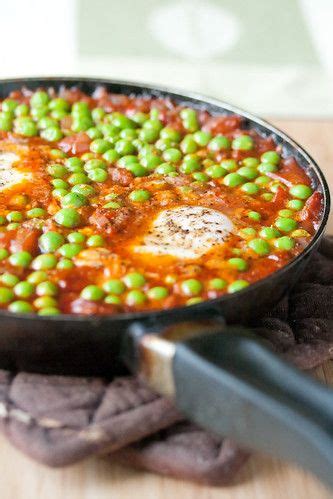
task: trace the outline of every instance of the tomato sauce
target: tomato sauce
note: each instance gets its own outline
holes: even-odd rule
[[[193,304],[240,290],[283,267],[307,246],[315,233],[321,217],[322,196],[293,157],[284,157],[272,137],[263,137],[253,130],[244,129],[242,117],[234,115],[213,116],[205,111],[185,108],[167,99],[110,94],[100,86],[91,97],[74,88],[63,88],[58,94],[52,89],[33,92],[28,89],[15,91],[1,102],[0,119],[0,307],[13,312],[46,315],[62,313],[87,314],[111,314],[131,311],[160,309]],[[199,207],[215,225],[200,226],[194,207]],[[163,226],[163,216],[168,217],[168,226]]]

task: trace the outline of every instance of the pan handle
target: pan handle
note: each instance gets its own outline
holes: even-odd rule
[[[154,334],[141,334],[139,341],[139,372],[152,387],[161,393],[173,398],[181,411],[203,427],[221,436],[227,435],[244,447],[265,452],[274,456],[294,461],[314,473],[333,488],[333,391],[283,361],[260,339],[241,327],[227,327],[219,325],[210,334],[196,335],[182,341],[172,342]]]

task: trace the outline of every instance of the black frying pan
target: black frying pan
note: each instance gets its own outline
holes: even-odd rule
[[[89,94],[101,83],[111,92],[129,94],[169,97],[188,106],[207,109],[210,113],[243,115],[246,128],[257,130],[263,136],[272,135],[282,149],[284,155],[292,155],[311,177],[314,185],[323,193],[324,205],[321,223],[310,245],[296,258],[282,269],[237,293],[189,307],[176,308],[168,311],[121,314],[108,317],[64,316],[53,317],[21,316],[4,312],[0,313],[0,364],[3,368],[41,372],[107,376],[122,373],[125,364],[135,373],[141,374],[151,386],[161,393],[173,398],[180,409],[189,417],[204,427],[220,435],[228,435],[245,447],[260,450],[276,456],[292,460],[311,470],[333,487],[333,398],[332,391],[280,360],[263,342],[241,326],[229,325],[243,323],[275,305],[296,281],[316,248],[322,236],[329,213],[329,192],[324,176],[312,158],[293,140],[267,123],[219,101],[192,94],[177,93],[164,89],[131,83],[87,78],[26,78],[0,81],[0,99],[11,91],[25,85],[31,88],[44,87],[77,86]]]

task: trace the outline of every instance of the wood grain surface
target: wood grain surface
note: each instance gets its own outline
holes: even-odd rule
[[[147,473],[134,471],[126,468],[111,464],[105,459],[92,458],[81,463],[64,469],[55,470],[44,467],[31,461],[11,446],[4,438],[0,436],[0,499],[133,499],[173,499],[177,498],[190,499],[327,499],[332,497],[332,493],[327,490],[312,476],[289,464],[260,455],[253,456],[239,475],[237,483],[227,488],[212,488],[160,477]],[[272,120],[280,128],[288,133],[305,147],[318,162],[326,175],[331,187],[333,187],[333,121],[280,121]],[[333,383],[333,367],[331,362],[317,370],[317,375],[328,383]],[[329,232],[333,234],[333,216],[330,217]]]

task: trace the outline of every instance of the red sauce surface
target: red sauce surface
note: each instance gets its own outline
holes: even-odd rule
[[[56,164],[65,165],[67,158],[75,156],[85,159],[103,159],[103,154],[89,151],[92,140],[85,131],[72,132],[73,117],[70,111],[58,121],[64,137],[55,142],[50,142],[38,136],[30,137],[17,133],[14,118],[12,131],[0,131],[0,152],[14,152],[20,159],[14,164],[18,172],[31,174],[30,178],[0,191],[0,216],[5,218],[13,211],[21,212],[23,217],[15,227],[7,219],[0,228],[0,248],[8,250],[8,256],[0,260],[0,277],[9,273],[26,282],[37,269],[33,262],[41,253],[40,236],[50,231],[62,234],[65,238],[75,231],[87,237],[80,252],[72,258],[72,268],[59,269],[59,262],[64,258],[58,250],[54,251],[58,264],[53,268],[45,269],[47,280],[56,284],[57,290],[53,295],[55,313],[94,314],[110,314],[129,311],[169,308],[217,297],[232,290],[232,283],[240,280],[250,284],[281,268],[302,251],[312,238],[320,220],[323,196],[316,190],[303,201],[303,206],[289,215],[296,223],[294,230],[280,232],[277,236],[268,240],[269,253],[260,255],[250,247],[249,240],[260,237],[262,227],[275,227],[280,210],[287,210],[289,201],[294,198],[289,191],[290,187],[299,184],[311,187],[311,181],[293,157],[281,158],[275,172],[267,172],[268,183],[260,186],[259,192],[250,195],[243,190],[244,183],[256,183],[256,179],[246,179],[236,187],[226,185],[223,177],[197,181],[192,172],[185,174],[181,170],[182,159],[174,164],[177,175],[173,176],[159,174],[153,169],[147,171],[146,175],[137,177],[116,160],[106,162],[107,179],[102,182],[88,180],[95,192],[82,207],[75,209],[80,215],[80,223],[74,228],[67,228],[58,224],[54,217],[62,209],[61,200],[53,195],[54,188],[48,166]],[[216,210],[230,217],[236,229],[223,244],[214,247],[202,256],[191,260],[165,255],[148,255],[132,251],[133,243],[148,231],[154,218],[163,210],[178,206],[200,206]],[[105,110],[105,118],[89,127],[95,127],[104,122],[112,123],[112,113],[121,113],[130,118],[139,113],[151,113],[164,126],[180,132],[182,138],[191,132],[186,129],[180,113],[183,108],[169,100],[111,94],[99,87],[91,98],[77,89],[63,89],[59,95],[72,105],[77,102],[87,102],[91,110],[97,107]],[[246,163],[245,158],[261,158],[266,151],[280,151],[271,137],[263,138],[254,131],[244,130],[241,116],[213,116],[205,111],[197,111],[198,129],[211,133],[212,138],[222,135],[230,141],[245,134],[253,139],[252,150],[238,150],[231,147],[212,152],[208,146],[199,146],[193,155],[200,163],[203,174],[212,164],[217,165],[228,159],[236,160],[238,170]],[[85,299],[81,292],[86,286],[95,285],[101,289],[111,278],[126,282],[126,275],[136,271],[144,276],[145,282],[138,288],[143,298],[141,303],[132,303],[128,296],[132,289],[128,285],[118,296],[118,303],[106,303],[107,290],[99,299]],[[38,313],[42,308],[37,306],[39,295],[37,285],[35,290],[27,297],[13,296],[7,303],[0,303],[0,307],[15,311],[11,304],[19,300],[29,303],[33,312]],[[26,267],[12,265],[9,255],[25,250],[32,255],[32,262]],[[10,98],[29,105],[33,93],[26,89],[11,93]],[[143,202],[133,202],[130,197],[131,191],[140,189],[148,191],[151,197]],[[285,236],[294,240],[294,247],[287,250],[278,249],[275,240]],[[200,292],[188,293],[182,283],[192,278],[201,283]],[[101,235],[104,241],[101,246],[88,247],[86,242],[91,235]],[[167,295],[161,299],[152,298],[149,290],[156,287],[165,287]],[[27,214],[32,208],[42,208],[46,212],[41,218],[29,218]],[[246,269],[240,270],[230,264],[230,258],[240,258],[246,262]],[[152,144],[154,154],[164,163],[163,152],[156,140]],[[212,279],[225,280],[223,289],[213,289]],[[241,231],[248,228],[255,229],[255,236],[248,237]],[[111,200],[119,204],[117,208],[104,207]],[[259,213],[260,221],[249,217],[250,212]],[[54,148],[64,152],[64,157],[56,155]],[[63,178],[66,183],[73,172],[68,172]],[[7,284],[0,281],[0,287],[13,289]],[[50,98],[56,98],[54,91],[49,89]],[[179,150],[181,141],[171,146]]]

